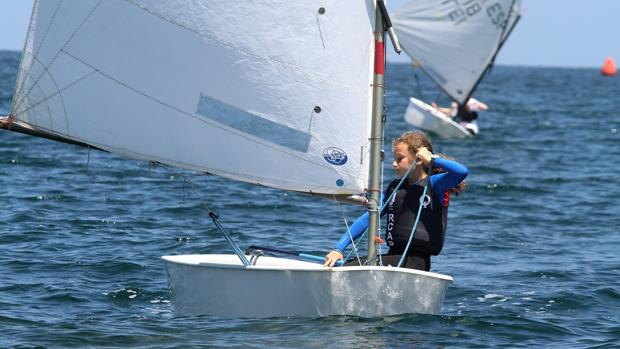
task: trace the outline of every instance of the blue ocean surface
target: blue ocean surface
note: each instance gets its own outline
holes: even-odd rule
[[[597,70],[497,66],[482,82],[474,96],[490,105],[490,110],[479,115],[480,136],[465,140],[434,139],[435,148],[470,167],[467,191],[451,200],[446,243],[441,255],[433,258],[432,271],[454,276],[440,315],[406,315],[376,318],[339,316],[315,318],[224,319],[210,316],[178,317],[171,310],[162,254],[230,253],[230,248],[208,218],[205,203],[216,211],[242,248],[257,244],[324,255],[344,231],[343,217],[350,221],[363,212],[359,207],[335,205],[332,201],[231,181],[223,178],[126,159],[114,155],[6,131],[0,131],[0,325],[0,348],[535,348],[620,348],[620,77],[603,78]],[[410,95],[429,101],[437,99],[437,91],[422,73],[405,64],[387,67],[386,97],[389,113],[386,132],[386,149],[389,155],[389,140],[410,128],[402,119]],[[9,113],[20,52],[0,52],[0,115]],[[389,161],[384,168],[388,179],[393,176]]]

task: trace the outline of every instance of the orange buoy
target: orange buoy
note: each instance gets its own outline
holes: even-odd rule
[[[601,71],[602,75],[607,76],[612,76],[616,75],[617,71],[616,65],[612,57],[608,57],[605,61],[601,69]]]

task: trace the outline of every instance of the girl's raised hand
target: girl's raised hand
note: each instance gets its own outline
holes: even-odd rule
[[[431,162],[432,153],[425,147],[420,147],[422,148],[419,148],[416,154],[416,155],[425,166],[429,166]]]

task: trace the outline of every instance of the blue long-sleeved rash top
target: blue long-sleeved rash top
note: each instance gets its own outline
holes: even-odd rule
[[[461,164],[455,161],[443,158],[435,158],[433,166],[441,168],[447,171],[438,174],[432,175],[430,179],[430,185],[436,198],[441,201],[446,191],[455,187],[465,179],[469,172],[468,168]],[[369,215],[367,211],[355,221],[343,235],[337,243],[335,249],[343,252],[353,240],[360,236],[368,227]],[[384,193],[382,200],[388,199]]]

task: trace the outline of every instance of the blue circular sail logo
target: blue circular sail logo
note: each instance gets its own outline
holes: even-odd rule
[[[329,163],[333,165],[339,166],[343,165],[347,162],[348,158],[348,157],[344,151],[336,147],[327,147],[323,152],[323,158]]]

